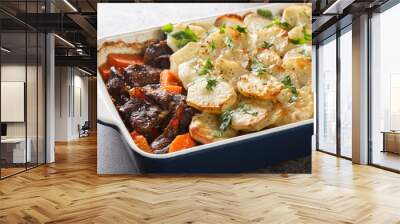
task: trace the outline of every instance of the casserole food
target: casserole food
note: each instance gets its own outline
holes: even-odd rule
[[[311,62],[310,51],[309,24],[303,24],[302,19],[295,19],[296,26],[290,27],[280,19],[274,18],[285,5],[278,4],[268,10],[264,8],[238,14],[232,14],[180,24],[163,26],[163,32],[158,28],[139,33],[100,40],[98,54],[99,71],[105,83],[99,83],[99,89],[106,101],[110,100],[115,104],[124,124],[99,116],[99,120],[105,123],[116,123],[129,145],[142,156],[156,158],[166,158],[213,147],[226,145],[230,142],[237,142],[290,128],[308,127],[312,129],[310,120],[292,125],[287,124],[312,118],[311,74],[306,70]],[[283,10],[283,18],[299,17],[301,13],[307,12],[309,5],[292,5]],[[106,103],[106,110],[114,115],[116,110]],[[297,7],[293,16],[286,11],[291,7]],[[298,28],[303,36],[289,33]],[[108,89],[109,97],[103,90]],[[131,131],[133,136],[127,137]],[[164,154],[151,156],[151,154]],[[285,125],[280,128],[274,127]]]

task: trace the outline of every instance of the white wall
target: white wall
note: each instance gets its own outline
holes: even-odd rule
[[[88,121],[88,78],[81,72],[75,68],[69,67],[56,67],[55,76],[56,81],[55,84],[56,88],[55,95],[55,141],[68,141],[79,138],[78,125],[83,125],[85,121]]]

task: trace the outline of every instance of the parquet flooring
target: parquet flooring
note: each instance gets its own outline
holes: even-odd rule
[[[96,139],[92,137],[67,144],[56,144],[56,163],[40,167],[7,179],[0,181],[0,223],[170,223],[174,224],[185,223],[354,223],[400,223],[400,175],[368,166],[352,165],[351,162],[318,152],[313,153],[313,175],[257,174],[194,176],[100,176],[96,175]]]

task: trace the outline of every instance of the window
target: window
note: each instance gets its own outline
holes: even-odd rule
[[[399,101],[400,91],[400,70],[398,52],[400,52],[400,46],[398,43],[398,32],[395,28],[400,20],[400,5],[397,5],[379,14],[375,14],[371,19],[371,41],[372,39],[371,48],[371,81],[370,116],[371,124],[370,129],[372,145],[370,157],[373,164],[397,170],[400,170],[400,105]]]
[[[340,154],[345,157],[352,158],[352,33],[351,26],[342,31],[340,38],[340,145]]]
[[[318,51],[318,106],[318,139],[318,149],[324,151],[332,153],[336,153],[336,105],[336,38],[332,36],[331,40],[319,46]]]

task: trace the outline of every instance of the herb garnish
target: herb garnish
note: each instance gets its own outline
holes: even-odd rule
[[[200,75],[206,75],[210,73],[213,69],[214,67],[210,59],[207,59],[204,65],[201,69],[200,71]]]
[[[298,45],[305,44],[307,42],[312,40],[312,35],[307,33],[306,32],[304,28],[303,31],[303,38],[291,39],[290,41],[295,44]]]
[[[176,39],[176,45],[179,49],[180,48],[186,45],[187,43],[192,42],[197,42],[198,40],[198,38],[196,34],[188,27],[187,26],[184,30],[171,34],[172,37]]]
[[[253,116],[257,116],[258,114],[258,112],[257,111],[251,112],[251,110],[246,104],[242,103],[240,103],[237,109],[237,111],[242,113],[244,114],[248,114]]]
[[[226,26],[224,23],[220,28],[219,26],[219,31],[221,34],[225,33],[225,30]]]
[[[231,123],[232,119],[232,115],[233,113],[232,109],[229,109],[222,113],[222,115],[220,117],[220,123],[221,121],[220,128],[219,126],[220,131],[226,131]]]
[[[211,51],[214,51],[216,48],[215,41],[213,40],[211,40],[210,46],[209,46]]]
[[[234,44],[233,46],[233,42],[231,38],[227,36],[224,38],[224,43],[225,43],[227,47],[232,48],[233,48]]]
[[[266,18],[271,19],[273,18],[272,12],[270,10],[264,9],[257,9],[257,14],[261,16]]]
[[[267,28],[269,28],[275,25],[276,25],[288,31],[293,27],[288,23],[286,22],[281,22],[280,18],[279,17],[275,17],[272,22],[272,24],[271,22],[268,26],[267,24]]]
[[[214,78],[207,78],[207,82],[206,89],[209,91],[211,91],[217,86],[218,80]]]
[[[160,29],[166,33],[171,33],[173,30],[173,24],[170,23],[165,25]]]
[[[265,49],[267,49],[271,48],[274,44],[270,43],[266,41],[263,42],[261,47]]]
[[[284,86],[284,88],[286,88],[290,90],[293,95],[290,100],[289,102],[291,103],[297,100],[298,96],[298,93],[296,88],[292,82],[292,81],[289,75],[285,76],[283,80],[281,81]]]
[[[267,69],[264,64],[263,64],[257,60],[254,60],[252,63],[251,67],[251,71],[256,73],[258,75],[263,75],[267,74]]]
[[[236,30],[240,32],[241,33],[247,33],[247,28],[245,27],[239,26],[241,25],[237,25],[233,28]]]

